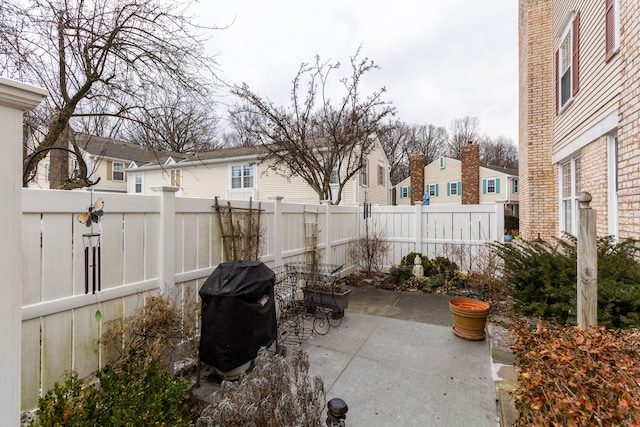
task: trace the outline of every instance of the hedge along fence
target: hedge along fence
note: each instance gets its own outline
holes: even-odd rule
[[[175,197],[176,188],[158,187],[155,195],[139,195],[22,189],[22,385],[21,410],[36,408],[38,398],[68,371],[75,370],[81,379],[105,366],[106,350],[97,344],[97,340],[108,323],[134,314],[150,295],[159,293],[172,297],[183,308],[198,306],[197,290],[220,262],[225,261],[218,216],[212,199],[202,199]],[[391,245],[386,265],[396,264],[409,252],[419,251],[432,257],[443,255],[452,247],[480,248],[488,241],[498,240],[502,234],[503,205],[375,207],[369,225],[378,229]],[[365,233],[362,207],[288,204],[278,198],[260,203],[263,234],[260,260],[272,267],[292,261],[305,261],[308,250],[306,235],[308,229],[315,229],[315,247],[321,262],[344,265],[343,275],[354,269],[348,257],[350,245]],[[104,213],[94,231],[101,233],[101,291],[85,293],[84,235],[92,230],[76,220],[99,197],[104,200]],[[248,209],[249,201],[232,201],[233,208]],[[186,313],[184,321],[193,321],[193,313]],[[316,227],[307,226],[311,220]]]

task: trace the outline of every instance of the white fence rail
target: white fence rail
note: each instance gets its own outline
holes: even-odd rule
[[[22,189],[22,261],[23,270],[22,305],[22,410],[31,410],[37,405],[37,399],[68,371],[75,370],[80,377],[90,375],[104,365],[104,350],[97,343],[106,322],[133,315],[149,294],[162,293],[174,297],[178,303],[197,301],[197,291],[203,282],[224,258],[219,220],[212,200],[175,197],[175,188],[159,187],[156,195],[135,195]],[[374,207],[368,226],[371,232],[379,231],[392,244],[386,265],[397,264],[404,255],[414,250],[430,256],[445,255],[451,247],[479,248],[486,242],[502,238],[503,206],[499,205],[457,206]],[[260,203],[263,240],[260,259],[270,266],[281,265],[289,261],[304,260],[311,246],[317,250],[322,262],[344,265],[346,273],[354,268],[349,258],[349,248],[365,231],[362,208],[325,205],[286,204],[277,199]],[[104,214],[100,220],[101,243],[101,291],[85,293],[85,266],[83,237],[90,229],[77,221],[77,215],[85,211],[98,196],[105,201]],[[250,201],[233,201],[233,207],[248,208]],[[466,251],[472,258],[475,250]]]

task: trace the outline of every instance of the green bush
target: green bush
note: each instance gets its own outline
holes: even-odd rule
[[[401,287],[403,283],[412,277],[412,267],[407,265],[403,266],[397,266],[393,265],[389,270],[386,276],[388,282],[393,284],[397,287]]]
[[[150,359],[142,352],[131,352],[121,367],[117,369],[107,366],[96,374],[98,381],[92,384],[78,379],[76,374],[72,373],[61,386],[58,382],[39,401],[35,425],[44,427],[65,426],[111,426],[115,427],[136,426],[189,426],[190,422],[186,419],[187,409],[185,401],[185,392],[188,384],[185,378],[172,378],[168,372],[160,369],[156,361]]]
[[[516,244],[493,244],[492,248],[503,260],[503,274],[511,295],[515,300],[514,308],[527,316],[538,317],[558,323],[576,323],[577,284],[577,260],[576,239],[569,235],[566,240],[557,240],[553,242],[523,242]],[[600,324],[612,328],[640,327],[640,266],[634,257],[638,252],[637,241],[629,240],[614,245],[610,237],[598,239],[598,319]]]
[[[412,252],[402,258],[400,264],[401,268],[405,266],[413,269],[415,257],[418,256],[421,258],[424,271],[424,276],[430,276],[438,274],[442,274],[448,279],[454,277],[458,267],[456,263],[451,261],[447,258],[439,256],[432,260],[431,260],[426,256],[416,252]]]
[[[418,256],[420,257],[424,271],[425,276],[428,276],[431,269],[432,269],[432,265],[430,259],[426,256],[425,256],[420,253],[416,252],[412,252],[402,258],[400,264],[401,267],[409,267],[410,271],[413,268],[414,264],[415,257]]]

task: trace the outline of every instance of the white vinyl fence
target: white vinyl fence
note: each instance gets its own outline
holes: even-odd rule
[[[149,295],[160,293],[170,296],[182,307],[198,307],[198,289],[224,257],[219,219],[212,200],[175,197],[176,188],[158,187],[155,195],[137,195],[67,191],[22,189],[22,262],[23,274],[22,297],[22,411],[36,408],[38,399],[69,371],[75,370],[80,377],[86,377],[104,365],[105,354],[98,341],[104,326],[110,321],[133,315]],[[345,274],[355,269],[349,257],[349,248],[365,231],[362,207],[288,204],[279,199],[251,204],[252,209],[261,209],[260,219],[262,234],[261,260],[271,267],[306,259],[310,250],[317,250],[321,262],[343,265]],[[465,206],[374,207],[372,216],[367,220],[370,232],[380,232],[392,245],[385,265],[397,264],[404,255],[414,250],[430,256],[445,255],[453,247],[480,248],[485,242],[501,239],[503,232],[503,205]],[[85,233],[100,233],[100,290],[93,293],[93,283],[89,284],[89,293],[85,292]],[[104,199],[104,213],[98,225],[88,228],[76,219],[98,198]],[[247,210],[251,202],[232,201],[233,207]],[[474,250],[464,252],[473,256]]]
[[[473,205],[387,206],[374,207],[370,221],[374,226],[392,245],[387,258],[386,267],[399,263],[402,258],[412,252],[418,252],[432,259],[438,256],[444,256],[457,263],[461,270],[468,271],[474,268],[486,252],[486,242],[503,241],[504,231],[504,203]]]

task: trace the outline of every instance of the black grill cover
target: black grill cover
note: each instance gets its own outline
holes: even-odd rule
[[[277,329],[274,290],[275,275],[264,263],[256,261],[233,261],[219,264],[199,290],[202,303],[201,335],[199,349],[199,359],[225,373],[255,358],[261,346],[269,347],[276,339]]]

